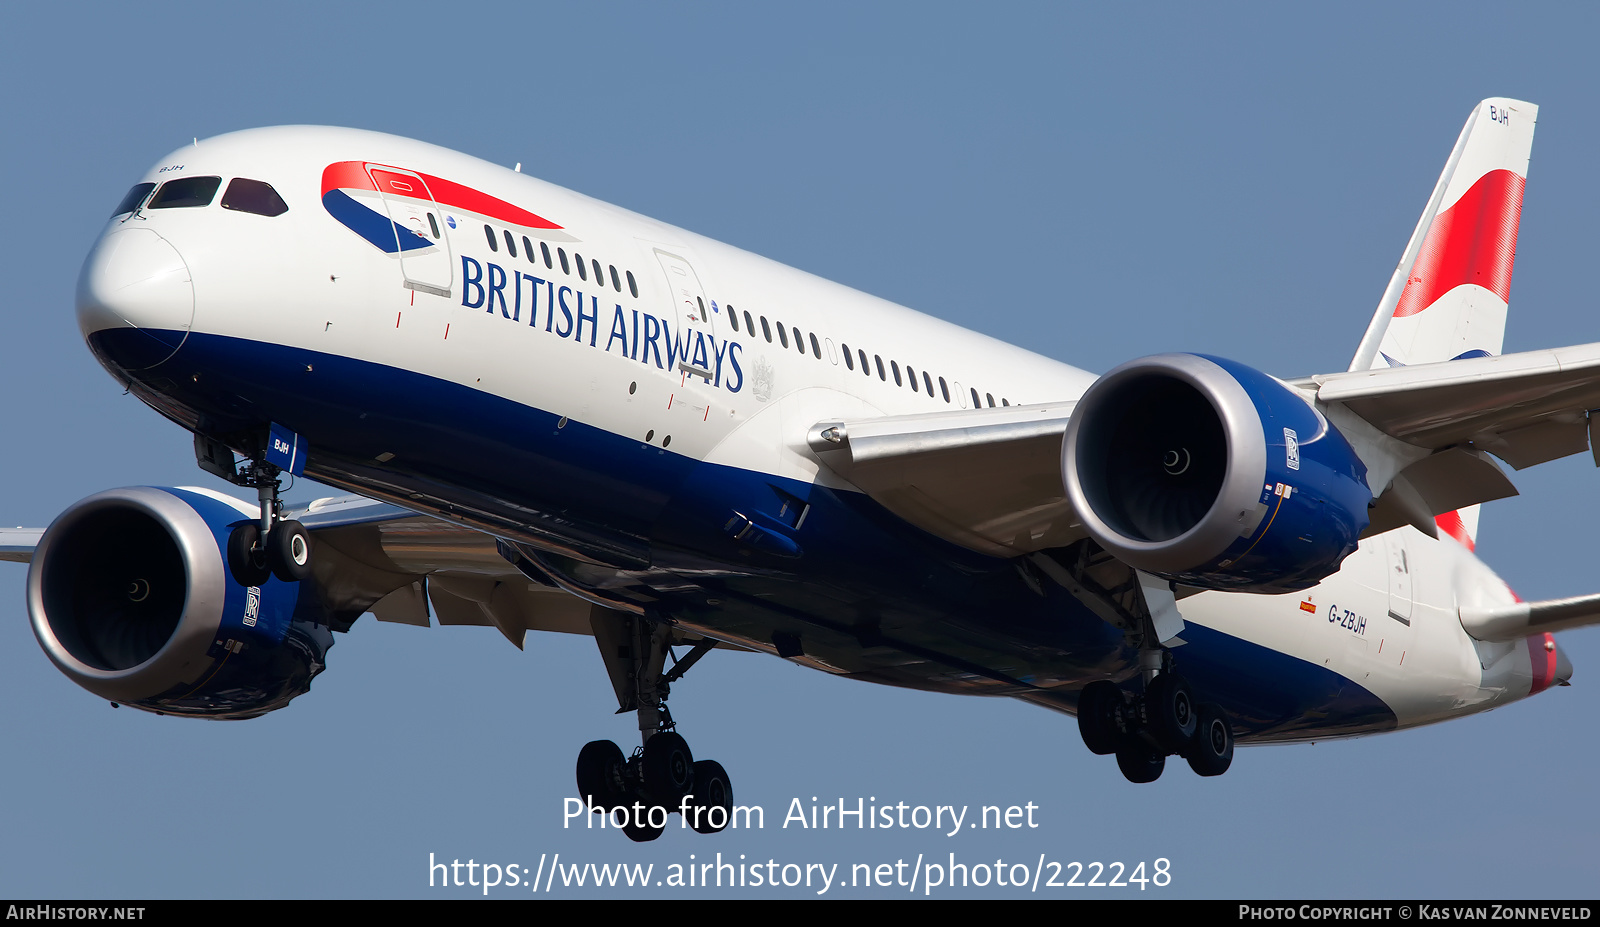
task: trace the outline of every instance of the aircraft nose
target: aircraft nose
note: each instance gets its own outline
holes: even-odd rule
[[[191,327],[194,313],[194,293],[189,269],[173,245],[148,228],[120,228],[102,237],[85,262],[78,281],[76,309],[81,332],[103,361],[129,372],[155,366],[170,357],[184,341]]]

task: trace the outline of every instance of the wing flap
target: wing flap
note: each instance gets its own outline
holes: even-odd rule
[[[1517,490],[1497,463],[1485,452],[1468,447],[1458,446],[1437,452],[1413,463],[1400,472],[1391,491],[1384,492],[1369,511],[1369,527],[1363,536],[1375,535],[1410,523],[1429,536],[1437,536],[1435,517],[1473,505],[1518,495]]]
[[[811,431],[808,442],[826,465],[893,513],[928,532],[968,548],[997,556],[1011,556],[1069,544],[1085,535],[1062,487],[1060,467],[1061,442],[1075,402],[1064,402],[817,424]]]

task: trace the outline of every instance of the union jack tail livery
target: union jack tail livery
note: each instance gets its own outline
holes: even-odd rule
[[[1354,371],[1501,354],[1522,200],[1538,109],[1535,104],[1493,97],[1480,103],[1469,117],[1397,267],[1350,367]]]
[[[1349,370],[1355,371],[1499,355],[1502,349],[1521,207],[1538,110],[1535,104],[1502,98],[1484,99],[1470,115],[1383,296]],[[1477,505],[1437,517],[1439,528],[1469,548],[1474,548],[1478,522]]]

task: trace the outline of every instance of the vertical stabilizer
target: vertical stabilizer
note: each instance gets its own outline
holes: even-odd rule
[[[1522,199],[1537,116],[1535,104],[1495,97],[1479,104],[1467,121],[1350,366],[1351,371],[1501,354]]]
[[[1351,371],[1387,366],[1403,366],[1501,354],[1523,194],[1538,110],[1534,104],[1501,98],[1484,99],[1469,116],[1351,364]],[[1478,505],[1437,517],[1438,528],[1469,548],[1475,547],[1479,516]]]

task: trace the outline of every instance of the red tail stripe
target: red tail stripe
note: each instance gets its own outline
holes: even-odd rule
[[[1530,656],[1532,677],[1532,682],[1529,695],[1536,694],[1548,688],[1554,681],[1557,670],[1557,659],[1553,644],[1553,637],[1548,633],[1526,637],[1526,641]]]
[[[1456,203],[1435,218],[1427,232],[1408,281],[1395,310],[1394,317],[1405,317],[1421,312],[1455,287],[1468,283],[1480,285],[1508,301],[1525,179],[1512,171],[1498,168],[1483,175]]]
[[[1458,511],[1451,511],[1436,516],[1435,521],[1438,528],[1452,537],[1462,544],[1469,550],[1475,550],[1475,542],[1468,532],[1464,523]]]

